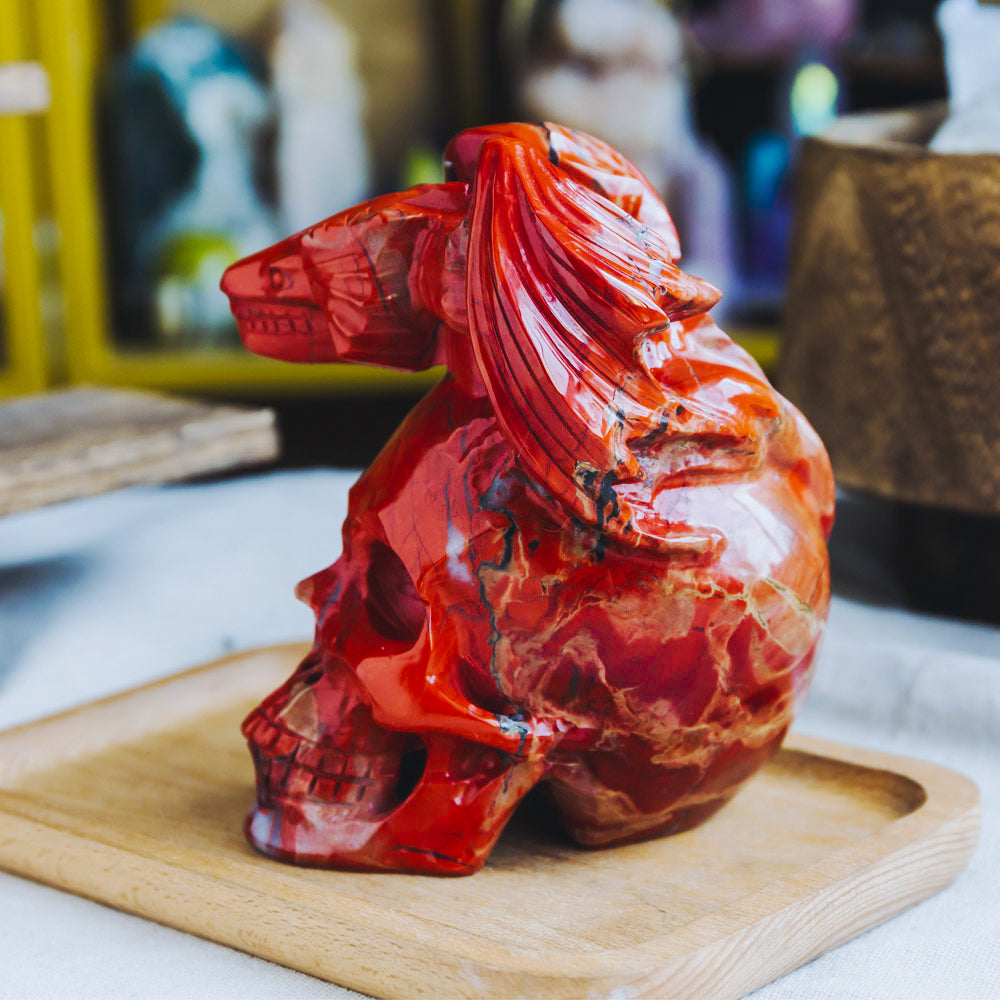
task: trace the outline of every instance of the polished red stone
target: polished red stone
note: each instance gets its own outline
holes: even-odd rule
[[[422,186],[349,209],[230,268],[222,280],[246,345],[260,354],[297,361],[353,361],[416,371],[443,362],[451,371],[414,410],[351,492],[341,558],[298,587],[318,617],[314,648],[291,678],[246,719],[244,727],[257,768],[258,798],[245,827],[252,844],[278,858],[330,867],[458,874],[479,870],[521,797],[541,781],[569,833],[582,844],[598,847],[678,831],[709,817],[777,750],[804,691],[829,604],[826,540],[833,518],[833,485],[825,449],[801,415],[773,390],[754,361],[721,332],[707,313],[720,293],[678,269],[679,243],[666,208],[633,165],[596,139],[558,127],[514,124],[464,131],[446,151],[449,183]]]

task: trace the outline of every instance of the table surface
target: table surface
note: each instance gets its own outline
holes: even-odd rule
[[[187,486],[137,488],[0,519],[0,728],[26,722],[163,676],[238,649],[309,637],[312,615],[292,595],[293,584],[336,558],[352,473],[320,470],[281,473]],[[949,889],[754,994],[760,1000],[784,998],[995,998],[1000,979],[1000,635],[994,628],[836,598],[813,689],[795,727],[802,732],[940,762],[966,773],[980,784],[984,810],[983,837],[969,868]],[[349,997],[349,991],[61,892],[0,872],[0,993],[6,998],[180,998]]]

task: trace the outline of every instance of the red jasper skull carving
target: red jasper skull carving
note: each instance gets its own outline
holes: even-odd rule
[[[444,362],[450,372],[415,409],[352,491],[338,562],[299,585],[318,618],[314,648],[291,678],[243,724],[257,768],[258,798],[245,827],[254,846],[281,859],[332,867],[462,874],[480,869],[519,800],[542,780],[569,833],[585,846],[609,845],[690,828],[716,811],[778,748],[806,685],[829,603],[826,538],[832,522],[832,479],[823,446],[800,414],[771,388],[758,367],[707,315],[719,292],[680,270],[678,240],[665,206],[634,166],[597,139],[555,126],[505,125],[462,132],[445,152],[450,181],[386,196],[348,210],[231,267],[222,281],[249,349],[295,361],[358,361],[413,371]]]

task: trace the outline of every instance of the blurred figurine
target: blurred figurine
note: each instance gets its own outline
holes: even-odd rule
[[[953,109],[930,141],[929,148],[936,153],[960,153],[967,154],[1000,153],[1000,86],[982,94],[976,99],[960,107]]]
[[[356,203],[368,193],[370,169],[367,141],[363,125],[364,92],[356,70],[353,38],[327,7],[314,0],[286,0],[278,11],[278,32],[271,50],[271,79],[278,111],[277,176],[279,206],[284,229],[300,230],[315,220]]]
[[[564,0],[553,8],[548,24],[543,18],[520,87],[520,98],[530,117],[557,120],[599,136],[620,150],[641,169],[672,210],[685,247],[685,268],[733,291],[734,269],[731,228],[732,214],[728,175],[720,157],[696,138],[691,116],[691,99],[684,64],[684,34],[674,15],[655,0]]]
[[[1000,153],[1000,60],[996,57],[1000,51],[1000,7],[968,0],[945,0],[938,8],[937,18],[943,44],[948,81],[950,113],[930,142],[928,147],[936,153]]]
[[[256,185],[258,145],[273,116],[269,96],[244,54],[212,26],[191,17],[166,22],[147,33],[114,74],[109,103],[109,199],[117,275],[128,319],[126,328],[154,325],[163,340],[213,343],[234,335],[226,303],[216,287],[218,269],[250,249],[277,237],[276,224]]]
[[[990,92],[1000,88],[1000,6],[975,0],[944,0],[937,9],[937,21],[943,44],[951,108],[960,108],[978,100]]]

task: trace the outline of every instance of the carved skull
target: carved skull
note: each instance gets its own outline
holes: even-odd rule
[[[420,403],[351,492],[341,559],[298,587],[318,618],[314,648],[289,680],[243,724],[257,770],[258,797],[245,826],[252,844],[275,857],[322,866],[460,874],[480,869],[520,799],[542,780],[570,835],[586,846],[610,845],[686,829],[711,815],[777,750],[807,682],[829,601],[825,538],[832,522],[832,482],[825,451],[802,417],[768,385],[759,367],[705,315],[719,293],[676,267],[679,250],[667,211],[633,166],[595,139],[552,126],[501,126],[462,133],[447,150],[451,183],[411,190],[351,209],[229,269],[223,283],[248,346],[276,357],[363,360],[414,369],[445,360],[452,372]]]

